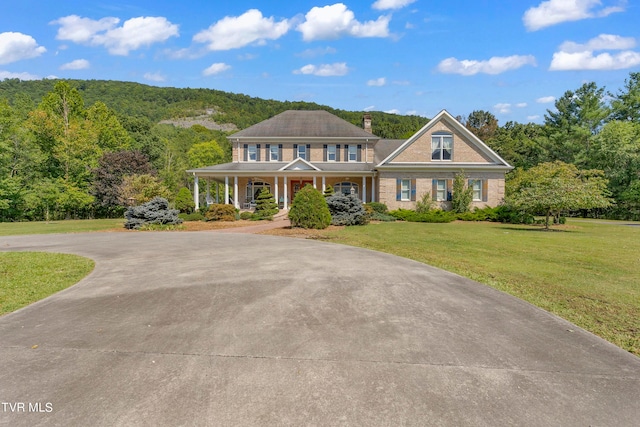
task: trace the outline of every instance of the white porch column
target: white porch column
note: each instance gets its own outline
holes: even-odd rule
[[[234,176],[234,204],[237,210],[238,209],[240,208],[238,197],[239,197],[238,188],[238,176]]]
[[[210,199],[211,201],[210,188],[210,179],[207,179],[206,184],[206,203],[208,206]]]
[[[224,204],[229,204],[229,177],[227,176],[225,176],[225,191],[224,200]]]
[[[362,181],[362,202],[365,203],[366,203],[366,195],[367,191],[366,180],[366,176],[363,176]]]
[[[372,193],[371,200],[372,202],[376,202],[376,194],[375,180],[375,176],[372,176],[371,181],[372,179],[371,192]]]
[[[279,201],[278,176],[274,176],[274,196],[276,203],[279,209]]]
[[[199,212],[199,178],[198,176],[194,174],[194,198],[195,210]]]
[[[322,192],[324,193],[326,189],[326,178],[323,174],[322,179]]]
[[[284,209],[287,210],[288,208],[288,193],[287,176],[285,175],[283,179],[284,183],[283,181],[284,189],[283,187],[284,201]]]
[[[318,189],[317,188],[316,176],[314,174],[313,179],[313,185],[314,189]]]

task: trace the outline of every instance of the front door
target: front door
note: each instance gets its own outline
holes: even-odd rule
[[[298,191],[308,184],[313,186],[313,181],[311,180],[292,180],[291,183],[291,201],[293,202]]]

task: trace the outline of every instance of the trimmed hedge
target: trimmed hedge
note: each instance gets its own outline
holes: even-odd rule
[[[412,210],[399,209],[389,212],[390,215],[398,219],[410,222],[444,223],[452,222],[456,219],[456,215],[450,212],[439,210],[434,210],[424,213],[418,213]]]
[[[236,221],[236,210],[234,206],[230,204],[211,204],[208,209],[205,215],[205,219],[208,221]]]

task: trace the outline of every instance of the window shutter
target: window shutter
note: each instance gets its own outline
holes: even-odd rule
[[[278,147],[279,150],[278,155],[278,161],[283,161],[282,152],[282,144],[279,144]]]
[[[357,161],[360,162],[362,161],[362,156],[361,151],[362,153],[362,145],[357,145]]]
[[[416,201],[416,179],[411,179],[411,201]]]
[[[401,201],[401,192],[402,180],[399,178],[397,178],[396,183],[396,201]]]
[[[482,179],[482,200],[483,202],[487,202],[488,200],[488,180],[484,179],[483,181]]]
[[[310,161],[310,154],[311,146],[312,145],[308,144],[306,146],[305,156],[306,156],[305,160]]]
[[[270,161],[271,159],[270,144],[265,144],[265,159],[266,161]]]
[[[432,179],[432,193],[431,191],[432,199],[433,201],[437,201],[437,184],[438,180],[436,179]]]
[[[446,183],[447,195],[447,201],[452,201],[452,193],[453,181],[452,179],[448,179]]]
[[[323,161],[326,162],[328,161],[327,156],[327,146],[325,143],[323,146]]]
[[[336,162],[340,162],[340,147],[341,149],[340,145],[336,145]]]
[[[248,161],[248,144],[244,144],[243,149],[243,161]]]
[[[258,144],[256,146],[256,161],[260,161],[261,159],[260,150],[261,146],[262,145]]]
[[[294,144],[293,147],[293,159],[296,159],[298,156],[298,151],[297,153],[298,145],[299,144]]]

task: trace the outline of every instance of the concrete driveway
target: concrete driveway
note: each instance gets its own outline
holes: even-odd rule
[[[315,241],[231,233],[138,233],[132,232],[0,237],[0,250],[54,251],[79,254],[96,260],[96,269],[76,286],[0,319],[0,425],[156,426],[349,425],[378,426],[425,425],[452,426],[633,426],[640,421],[640,359],[546,312],[480,284],[416,262],[376,252]]]

